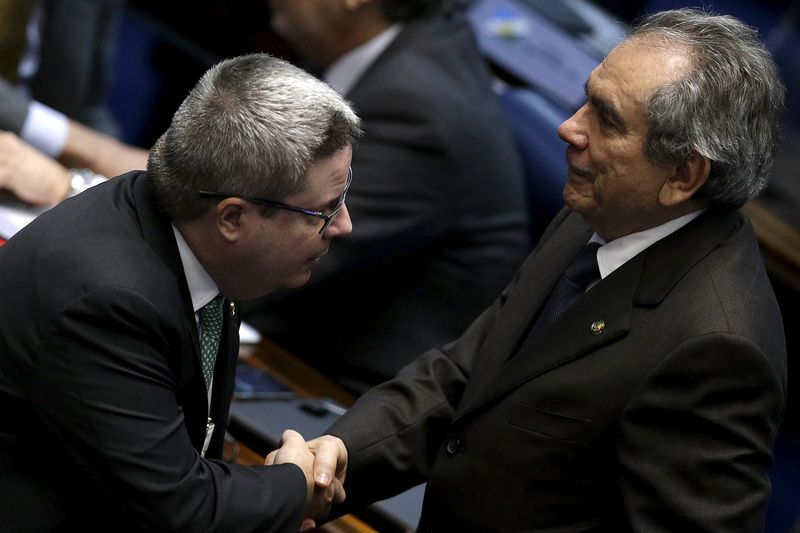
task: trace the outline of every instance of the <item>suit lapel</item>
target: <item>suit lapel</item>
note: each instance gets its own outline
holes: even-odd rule
[[[560,317],[558,321],[534,339],[525,341],[516,353],[508,360],[500,363],[495,372],[487,372],[488,377],[481,385],[481,389],[471,403],[460,405],[456,418],[460,418],[525,383],[553,369],[592,352],[625,336],[630,328],[634,297],[643,263],[642,258],[635,258],[597,284]]]
[[[709,210],[679,230],[663,239],[642,253],[645,254],[642,279],[636,295],[636,303],[642,305],[656,305],[661,302],[680,279],[697,263],[703,259],[725,239],[747,222],[744,217],[738,210]]]
[[[542,241],[535,251],[522,267],[518,279],[495,323],[476,359],[476,363],[466,389],[458,412],[463,413],[482,398],[485,393],[488,383],[492,382],[497,373],[518,349],[528,332],[532,319],[546,300],[565,267],[580,249],[588,242],[591,232],[579,216],[566,210],[561,214],[565,217],[556,233],[570,236],[564,239],[555,238]]]
[[[212,457],[220,456],[222,448],[230,404],[233,395],[235,382],[235,371],[238,359],[239,343],[238,331],[240,320],[237,307],[234,302],[225,299],[223,303],[223,327],[215,367],[210,415],[216,426],[215,433],[209,446],[207,456]]]
[[[199,355],[199,338],[191,301],[191,297],[177,246],[171,228],[171,223],[167,215],[158,205],[151,191],[149,177],[143,173],[135,181],[134,197],[140,226],[144,238],[175,276],[175,282],[179,288],[182,304],[182,311],[186,322],[191,327],[195,350]]]
[[[634,306],[657,306],[690,268],[705,257],[742,222],[740,214],[728,211],[721,212],[709,211],[676,232],[656,243],[626,263],[591,289],[553,325],[534,340],[526,341],[512,358],[508,359],[527,333],[528,325],[548,295],[557,278],[577,251],[590,238],[579,230],[581,224],[574,221],[575,215],[570,215],[552,239],[548,239],[540,253],[530,259],[524,267],[525,271],[502,313],[484,345],[489,347],[480,353],[463,398],[454,416],[457,420],[525,383],[553,369],[597,350],[601,347],[624,337],[630,328]],[[593,331],[592,325],[603,321],[602,332]],[[503,320],[514,324],[511,328],[503,328]],[[539,273],[547,273],[547,279],[540,277]]]
[[[143,237],[172,272],[181,297],[181,308],[179,312],[183,315],[180,323],[184,326],[183,339],[190,343],[191,348],[186,347],[180,355],[176,355],[177,364],[182,367],[182,372],[189,376],[189,400],[182,402],[184,418],[191,440],[196,449],[201,449],[204,441],[207,415],[207,393],[202,373],[199,334],[190,294],[178,248],[171,227],[171,223],[168,217],[158,204],[152,192],[149,178],[146,173],[141,173],[134,181],[134,198],[138,217]],[[191,355],[187,357],[185,353],[190,351]]]

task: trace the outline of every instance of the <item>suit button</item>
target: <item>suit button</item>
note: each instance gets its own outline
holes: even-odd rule
[[[449,438],[446,444],[445,449],[448,455],[453,456],[457,453],[460,447],[460,441],[456,438]]]

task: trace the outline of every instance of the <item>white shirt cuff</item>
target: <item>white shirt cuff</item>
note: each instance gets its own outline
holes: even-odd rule
[[[69,126],[68,118],[61,113],[36,101],[31,101],[28,109],[28,113],[20,133],[23,140],[35,147],[50,157],[57,158],[62,154],[67,141]]]

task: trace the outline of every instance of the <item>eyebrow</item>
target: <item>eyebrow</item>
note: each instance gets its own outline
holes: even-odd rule
[[[337,207],[339,202],[340,196],[336,196],[338,197],[334,198],[325,205],[322,211],[331,211]]]
[[[590,95],[589,92],[589,81],[587,80],[584,84],[584,91],[589,101],[598,111],[602,115],[611,122],[614,126],[622,131],[627,129],[624,121],[614,106],[609,102],[594,94]]]
[[[339,204],[341,197],[341,192],[340,194],[326,203],[324,207],[320,210],[321,212],[330,211],[334,210]],[[348,178],[351,171],[350,167],[348,170]],[[347,183],[347,177],[345,180],[345,186]]]

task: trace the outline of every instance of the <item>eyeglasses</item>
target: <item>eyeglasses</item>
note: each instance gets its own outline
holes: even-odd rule
[[[346,195],[352,181],[352,168],[348,168],[348,176],[342,193],[332,211],[326,214],[322,212],[294,206],[273,200],[241,196],[230,194],[226,194],[202,190],[198,192],[201,196],[208,197],[218,197],[222,198],[233,197],[239,197],[249,202],[294,212],[322,219],[324,222],[318,234],[323,234],[327,228],[331,225],[345,203]]]

